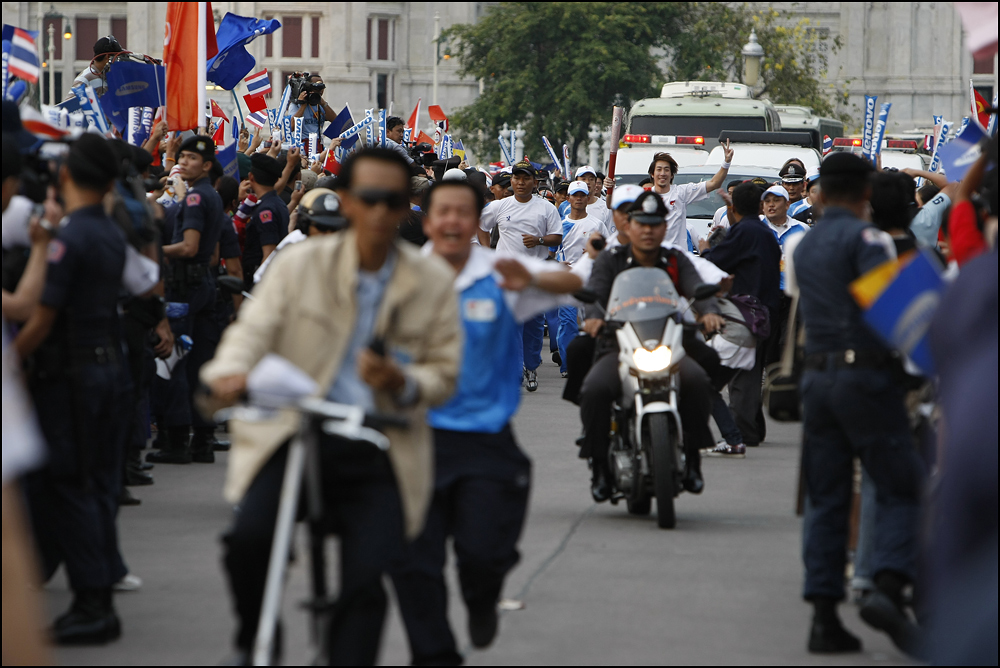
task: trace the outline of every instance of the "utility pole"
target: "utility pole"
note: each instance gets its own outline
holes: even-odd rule
[[[49,104],[54,106],[55,102],[55,53],[54,38],[55,30],[53,21],[49,20],[47,31],[48,37],[48,65],[47,70],[49,81]]]
[[[433,69],[433,76],[432,103],[438,105],[438,91],[440,52],[440,17],[439,13],[435,13],[434,20],[435,59]]]

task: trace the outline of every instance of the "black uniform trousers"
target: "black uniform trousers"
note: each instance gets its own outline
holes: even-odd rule
[[[463,432],[435,429],[435,491],[423,532],[391,567],[390,571],[407,633],[414,665],[459,665],[461,661],[447,615],[448,594],[444,574],[447,538],[452,536],[463,599],[470,610],[496,607],[506,574],[520,561],[517,546],[526,514],[529,494],[531,462],[516,443],[508,424],[497,434]]]
[[[580,458],[593,458],[594,462],[607,463],[611,422],[611,404],[622,395],[621,381],[618,372],[618,350],[612,350],[597,359],[584,380],[580,393],[580,413],[585,432],[584,443],[580,453]],[[709,374],[688,354],[678,364],[680,385],[678,406],[682,421],[684,449],[689,465],[697,467],[700,462],[699,449],[713,446],[713,439],[708,425],[713,390]]]
[[[804,415],[803,465],[810,508],[805,519],[803,553],[806,571],[804,598],[818,597],[843,598],[850,509],[854,471],[853,460],[856,455],[876,485],[876,510],[873,572],[892,571],[911,581],[915,578],[921,489],[924,475],[923,465],[912,443],[902,387],[887,369],[865,368],[837,368],[830,366],[824,370],[805,370],[801,381]]]
[[[75,382],[65,376],[43,380],[33,379],[30,384],[40,426],[49,448],[47,466],[27,477],[25,484],[34,535],[41,559],[43,580],[49,580],[61,563],[65,564],[71,588],[76,590],[108,588],[128,573],[119,553],[116,520],[121,483],[123,450],[130,415],[124,411],[130,389],[127,375],[117,362],[81,365]]]
[[[319,445],[325,517],[330,532],[340,536],[340,590],[326,635],[329,658],[333,665],[373,665],[377,659],[387,605],[382,576],[391,560],[399,556],[404,544],[404,529],[400,495],[388,456],[372,445],[350,442],[321,434]],[[289,446],[285,444],[265,463],[236,509],[233,525],[223,537],[225,549],[224,562],[239,621],[236,642],[237,647],[250,651],[256,636],[283,478]]]
[[[168,295],[168,301],[184,302],[189,304],[188,314],[182,317],[170,319],[171,330],[176,338],[186,334],[191,337],[193,344],[191,350],[175,364],[168,381],[158,377],[154,382],[155,414],[165,422],[158,428],[193,425],[197,427],[214,426],[212,422],[206,421],[192,406],[191,401],[194,389],[198,387],[198,374],[202,365],[213,357],[221,335],[215,310],[216,294],[215,281],[206,275],[202,282],[191,288],[183,298],[176,294]]]

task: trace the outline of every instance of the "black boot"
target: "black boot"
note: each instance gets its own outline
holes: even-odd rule
[[[701,494],[705,486],[700,467],[700,453],[697,448],[692,448],[686,451],[686,469],[683,484],[684,489],[690,493],[697,494]]]
[[[897,648],[911,657],[920,658],[920,629],[907,615],[904,605],[903,589],[907,584],[905,579],[892,571],[880,571],[874,577],[876,588],[862,599],[859,612],[863,620],[871,626],[888,634]]]
[[[191,458],[193,462],[202,463],[214,463],[215,459],[214,452],[214,427],[195,427],[193,436],[191,442]]]
[[[214,452],[229,451],[231,446],[230,440],[226,439],[219,439],[213,435],[211,441]]]
[[[189,442],[189,425],[167,427],[167,448],[147,454],[147,460],[154,463],[173,464],[189,464],[192,460]]]
[[[57,619],[52,630],[53,640],[59,645],[102,644],[119,638],[121,634],[120,621],[113,608],[111,587],[98,589],[83,589],[76,591],[73,603],[69,611]]]
[[[478,649],[483,649],[489,646],[495,638],[498,630],[498,615],[496,603],[488,605],[476,606],[470,606],[468,610],[468,624],[469,634],[472,645]]]
[[[611,498],[611,487],[610,478],[606,461],[599,461],[599,458],[595,458],[593,462],[592,483],[592,496],[595,502],[604,502]]]
[[[837,601],[833,598],[823,597],[813,599],[814,612],[808,645],[808,651],[814,653],[833,653],[856,652],[861,650],[861,641],[845,629],[842,624],[836,610]]]
[[[119,506],[135,506],[141,504],[141,500],[133,495],[127,487],[123,485],[120,489],[119,498],[118,500]]]

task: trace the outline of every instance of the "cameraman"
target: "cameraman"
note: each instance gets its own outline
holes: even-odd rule
[[[315,133],[318,137],[322,137],[321,133],[326,120],[336,118],[337,113],[329,106],[323,98],[323,92],[325,88],[322,78],[319,74],[311,74],[303,85],[294,105],[293,118],[304,118],[302,130],[304,137],[308,137],[311,133]]]

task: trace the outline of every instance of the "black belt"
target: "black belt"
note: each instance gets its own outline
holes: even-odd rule
[[[831,367],[836,368],[886,368],[892,363],[892,356],[883,351],[864,350],[858,351],[851,349],[807,355],[804,360],[804,367],[808,370],[825,370]]]

